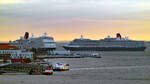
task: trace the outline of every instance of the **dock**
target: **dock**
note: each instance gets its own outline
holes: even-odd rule
[[[45,69],[45,67],[41,65],[33,64],[27,64],[17,63],[13,63],[11,64],[5,64],[4,66],[4,64],[0,66],[0,73],[23,73],[34,74],[41,75]]]
[[[49,55],[44,55],[46,56],[38,56],[36,57],[40,59],[45,58],[88,58],[86,57],[95,58],[101,58],[101,56],[74,56],[68,55],[70,56],[64,55],[57,55],[53,56]]]

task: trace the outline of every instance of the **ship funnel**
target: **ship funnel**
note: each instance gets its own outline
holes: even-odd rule
[[[116,36],[117,38],[121,39],[122,38],[120,33],[117,33]]]
[[[25,32],[24,39],[28,39],[29,37],[29,33],[27,32]]]
[[[83,35],[81,35],[80,39],[83,40]]]

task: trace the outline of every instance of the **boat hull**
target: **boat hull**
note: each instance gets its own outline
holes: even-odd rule
[[[146,47],[130,48],[122,47],[69,47],[63,46],[64,49],[72,51],[145,51]]]
[[[50,73],[43,73],[43,75],[53,75],[53,72],[48,72]]]

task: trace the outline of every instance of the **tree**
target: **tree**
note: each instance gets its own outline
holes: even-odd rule
[[[27,58],[25,59],[26,63],[30,63],[31,61],[31,59],[29,58]]]

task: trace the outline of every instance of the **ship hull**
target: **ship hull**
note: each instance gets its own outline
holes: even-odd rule
[[[119,47],[68,47],[64,46],[63,45],[64,49],[72,51],[145,51],[146,47],[133,48]]]

